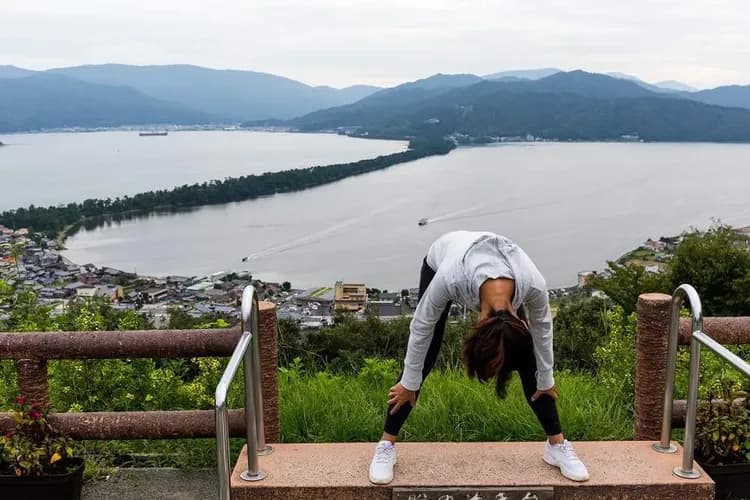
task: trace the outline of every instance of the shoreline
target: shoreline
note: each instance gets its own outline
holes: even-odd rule
[[[84,134],[118,132],[137,132],[156,127],[171,132],[254,132],[271,133],[340,135],[352,139],[397,141],[408,142],[409,137],[399,137],[372,135],[362,135],[342,133],[333,129],[309,130],[296,129],[292,127],[241,127],[236,124],[210,125],[176,125],[144,124],[118,127],[90,128],[62,128],[35,130],[12,131],[0,132],[0,136],[36,135],[53,134]],[[457,147],[468,147],[489,146],[501,144],[536,144],[543,143],[566,144],[681,144],[750,145],[750,141],[695,141],[691,140],[679,141],[658,141],[642,139],[637,140],[616,138],[594,140],[590,139],[553,139],[541,137],[535,137],[531,139],[521,138],[510,140],[499,140],[503,138],[492,138],[497,140],[485,141],[483,137],[467,137],[470,142],[457,141]],[[0,143],[0,147],[13,145],[13,143]],[[454,133],[445,137],[457,137]]]
[[[436,140],[412,139],[405,151],[350,162],[315,166],[212,180],[161,190],[144,192],[129,196],[118,197],[114,200],[92,199],[65,205],[29,208],[21,207],[0,213],[0,223],[10,227],[32,227],[36,232],[48,235],[63,243],[73,230],[79,228],[87,222],[100,218],[104,219],[132,214],[148,214],[165,210],[182,210],[245,201],[275,194],[302,191],[356,176],[428,157],[449,154],[456,146],[453,142],[440,139]]]

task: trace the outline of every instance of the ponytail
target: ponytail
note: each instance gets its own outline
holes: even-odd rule
[[[469,378],[475,378],[484,383],[494,376],[496,380],[496,395],[503,400],[507,394],[507,386],[514,368],[517,356],[512,355],[520,348],[531,348],[530,336],[526,324],[507,311],[498,311],[477,323],[470,335],[464,339],[462,356]]]

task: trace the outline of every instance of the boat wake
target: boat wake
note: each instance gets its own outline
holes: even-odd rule
[[[383,213],[389,210],[392,210],[404,203],[398,203],[387,208],[380,208],[360,216],[348,218],[325,228],[312,232],[286,242],[271,246],[257,252],[252,253],[242,258],[243,262],[250,260],[255,260],[276,255],[313,244],[353,226],[360,224],[363,220]]]

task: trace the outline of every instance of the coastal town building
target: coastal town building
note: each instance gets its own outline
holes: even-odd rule
[[[334,307],[336,310],[351,311],[360,311],[365,309],[367,302],[367,289],[365,284],[357,283],[345,283],[339,281],[335,283],[334,302]]]

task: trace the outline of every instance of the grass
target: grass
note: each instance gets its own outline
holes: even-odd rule
[[[648,248],[641,247],[625,254],[618,259],[618,262],[623,263],[641,263],[639,262],[657,263],[664,260],[664,256]]]
[[[417,406],[404,427],[402,439],[412,441],[526,441],[544,439],[544,432],[524,398],[517,376],[512,381],[507,399],[501,401],[494,395],[493,388],[470,380],[458,369],[430,374]],[[386,395],[395,378],[374,376],[365,369],[357,376],[347,376],[322,373],[303,375],[296,371],[281,372],[280,403],[282,438],[283,442],[325,442],[376,441],[382,434]],[[560,394],[558,406],[564,431],[571,440],[615,440],[632,439],[632,416],[619,399],[598,386],[591,376],[561,372],[557,377]]]

